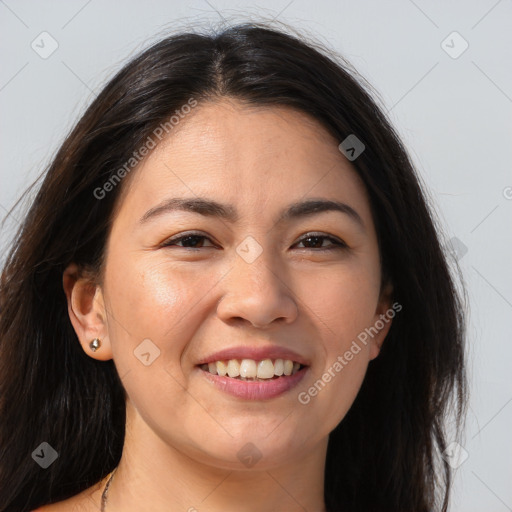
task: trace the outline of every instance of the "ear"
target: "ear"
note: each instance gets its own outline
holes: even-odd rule
[[[370,344],[370,360],[375,359],[379,354],[382,346],[391,326],[392,319],[395,315],[395,311],[392,307],[392,299],[393,287],[391,283],[387,282],[382,288],[376,310],[373,326],[369,330],[372,334]]]
[[[69,317],[82,347],[86,354],[95,359],[105,361],[113,358],[109,339],[103,293],[99,285],[95,284],[90,276],[82,276],[78,267],[74,262],[66,268],[63,274],[63,286],[67,299]],[[101,346],[94,352],[88,344],[95,338],[100,338]]]

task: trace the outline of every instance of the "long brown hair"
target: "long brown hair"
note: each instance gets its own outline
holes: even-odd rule
[[[452,470],[440,455],[446,447],[445,420],[451,409],[458,425],[463,421],[467,391],[464,357],[465,318],[462,292],[458,291],[440,242],[439,229],[405,148],[373,97],[369,85],[343,58],[304,38],[262,23],[245,23],[214,33],[186,32],[164,38],[133,59],[110,80],[77,123],[53,159],[7,257],[0,284],[0,512],[25,511],[75,495],[100,480],[119,463],[123,446],[125,422],[125,393],[113,362],[96,361],[84,353],[69,320],[62,284],[62,272],[71,261],[93,273],[100,270],[115,202],[122,188],[122,182],[102,198],[93,192],[112,178],[155,129],[193,96],[200,103],[228,96],[253,105],[288,105],[313,117],[340,141],[355,133],[366,149],[352,164],[367,187],[377,233],[384,277],[393,283],[395,300],[404,307],[394,320],[379,357],[370,363],[362,388],[347,415],[330,435],[325,470],[325,503],[330,512],[425,512],[447,510]],[[58,460],[45,470],[35,463],[31,454],[44,441],[58,452]]]

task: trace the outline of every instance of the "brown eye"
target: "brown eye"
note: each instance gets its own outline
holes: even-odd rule
[[[325,235],[312,233],[309,233],[301,239],[300,239],[298,243],[303,243],[308,245],[312,245],[314,247],[305,247],[306,249],[311,248],[311,249],[326,250],[342,249],[348,247],[344,242],[333,237]],[[325,247],[323,245],[324,241],[328,240],[332,244]]]
[[[191,233],[172,238],[164,242],[160,247],[170,247],[175,246],[183,248],[201,248],[204,240],[211,240],[207,237],[203,235],[199,234]],[[178,245],[180,243],[183,245]]]

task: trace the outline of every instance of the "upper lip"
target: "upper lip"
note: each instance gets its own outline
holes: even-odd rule
[[[305,366],[309,366],[309,361],[294,351],[280,346],[253,347],[245,346],[238,346],[236,347],[229,347],[211,354],[201,359],[197,364],[200,365],[212,362],[234,359],[251,359],[257,361],[268,359],[274,360],[276,359],[291,360]]]

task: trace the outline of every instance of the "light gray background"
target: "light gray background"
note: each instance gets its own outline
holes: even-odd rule
[[[254,4],[225,0],[169,1],[29,1],[0,0],[1,63],[0,74],[1,141],[0,162],[0,215],[3,219],[20,194],[44,167],[101,85],[131,56],[166,30],[213,24],[273,17],[307,32],[344,55],[375,86],[395,126],[401,134],[439,212],[447,240],[456,237],[457,255],[468,288],[471,310],[469,329],[469,358],[472,396],[463,446],[470,457],[457,469],[452,512],[512,512],[512,344],[509,332],[512,304],[511,254],[512,180],[511,170],[512,54],[512,2],[508,0],[454,1],[450,2],[417,0],[359,1],[264,0]],[[440,44],[455,30],[470,44],[466,51],[453,59]],[[59,45],[54,53],[44,60],[33,50],[30,43],[40,41],[43,30],[49,32]],[[0,242],[3,250],[22,214],[15,212],[3,224]],[[459,52],[462,42],[452,37],[445,42]]]

